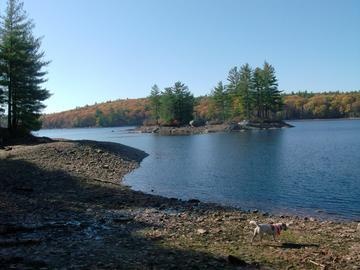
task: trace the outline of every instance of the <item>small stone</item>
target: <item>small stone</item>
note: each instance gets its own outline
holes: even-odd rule
[[[198,229],[197,232],[199,234],[203,234],[207,233],[207,230],[203,229]]]

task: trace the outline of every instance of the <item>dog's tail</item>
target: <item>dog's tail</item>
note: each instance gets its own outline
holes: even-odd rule
[[[257,222],[252,220],[251,222],[250,220],[250,224],[253,225],[258,226]]]

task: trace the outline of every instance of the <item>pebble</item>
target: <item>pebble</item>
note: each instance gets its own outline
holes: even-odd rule
[[[203,229],[198,229],[197,232],[199,234],[203,234],[207,233],[207,230]]]

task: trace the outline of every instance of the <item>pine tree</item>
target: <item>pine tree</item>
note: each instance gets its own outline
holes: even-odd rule
[[[266,62],[265,62],[263,66],[262,72],[263,84],[263,101],[264,117],[268,119],[270,118],[270,112],[275,113],[280,110],[281,110],[282,106],[282,102],[281,91],[278,90],[278,86],[277,79],[275,74],[275,70],[273,66]]]
[[[175,115],[175,120],[179,122],[181,124],[188,124],[193,118],[194,103],[194,99],[193,95],[189,91],[187,86],[179,81],[174,84],[173,88],[173,92],[175,97],[175,106],[174,111]]]
[[[221,80],[216,87],[212,90],[211,98],[212,100],[212,104],[214,108],[216,117],[224,121],[226,120],[228,116],[229,104],[229,98],[226,92],[226,88],[223,84]]]
[[[176,125],[186,124],[193,119],[194,103],[194,98],[188,89],[186,85],[178,81],[174,85],[173,87],[169,87],[165,88],[161,95],[160,102],[160,115],[162,122],[165,122],[165,124]]]
[[[256,114],[259,119],[263,119],[263,103],[264,89],[263,76],[263,72],[261,68],[257,67],[253,72],[253,76],[252,83],[254,91],[254,109],[256,110]]]
[[[240,99],[241,97],[239,92],[240,78],[240,73],[237,67],[236,66],[231,69],[230,70],[227,79],[229,83],[226,87],[229,98],[231,101],[232,108],[231,109],[232,116],[236,116],[240,114],[241,110],[240,106],[241,102]]]
[[[48,91],[41,86],[46,80],[45,78],[46,72],[42,69],[47,66],[49,62],[43,61],[44,53],[40,50],[41,40],[33,36],[32,32],[34,25],[32,21],[28,19],[26,13],[23,8],[23,3],[17,0],[9,0],[7,6],[6,15],[1,18],[0,35],[1,33],[0,50],[0,85],[6,94],[6,98],[8,114],[8,127],[11,132],[23,131],[28,132],[39,129],[41,126],[39,119],[41,110],[45,107],[42,101],[46,100],[50,95]]]
[[[161,96],[159,87],[155,84],[151,89],[151,92],[149,97],[150,103],[151,113],[156,122],[157,125],[160,117]]]
[[[175,118],[174,107],[175,109],[175,97],[173,91],[171,87],[168,87],[164,89],[165,90],[161,93],[160,104],[160,117],[162,121],[166,124],[172,124]]]
[[[251,67],[247,63],[240,67],[240,77],[239,88],[239,92],[241,99],[240,98],[242,109],[247,120],[248,119],[249,120],[251,116],[251,111],[253,106],[254,100],[253,95],[254,95],[253,91],[252,72]]]

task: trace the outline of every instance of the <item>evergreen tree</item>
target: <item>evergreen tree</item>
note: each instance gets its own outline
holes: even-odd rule
[[[194,98],[188,89],[186,85],[179,81],[175,83],[173,87],[169,87],[165,88],[161,95],[160,102],[160,114],[161,120],[167,124],[187,124],[193,118],[194,104]]]
[[[193,119],[194,103],[194,99],[193,95],[189,91],[187,86],[179,81],[174,84],[173,88],[173,92],[175,97],[175,106],[174,111],[175,115],[175,120],[179,122],[181,124],[187,124]]]
[[[229,98],[226,92],[226,89],[221,80],[218,84],[212,91],[211,97],[212,101],[213,108],[215,111],[215,116],[223,121],[227,120],[228,115],[229,105]]]
[[[8,127],[12,133],[21,130],[27,132],[38,129],[42,126],[39,120],[41,110],[45,107],[42,102],[50,96],[49,92],[41,86],[46,80],[44,77],[47,73],[42,69],[49,64],[42,60],[44,56],[44,52],[40,51],[41,40],[33,36],[32,32],[34,25],[32,21],[28,19],[26,13],[23,8],[23,3],[17,0],[9,0],[5,16],[1,17],[0,34],[1,34],[0,49],[0,86],[5,91],[8,113]]]
[[[167,124],[171,124],[174,121],[175,117],[174,109],[175,107],[175,96],[173,92],[171,87],[166,87],[168,88],[165,88],[161,95],[160,102],[160,116],[161,120]]]
[[[254,91],[254,97],[255,101],[254,108],[256,112],[257,117],[261,119],[261,118],[265,117],[263,115],[263,103],[264,89],[263,76],[263,72],[261,68],[257,67],[253,72],[253,76],[252,83]]]
[[[254,103],[253,94],[254,89],[253,88],[252,75],[252,71],[250,66],[247,63],[240,67],[240,75],[239,90],[241,105],[245,117],[249,120],[251,116],[251,111]]]
[[[270,112],[275,113],[280,110],[281,110],[282,106],[282,102],[281,91],[278,90],[278,86],[277,79],[275,74],[275,70],[273,66],[266,62],[265,62],[263,66],[262,72],[263,84],[263,108],[264,112],[263,113],[265,118],[269,119],[270,117]]]
[[[149,98],[150,102],[151,112],[152,115],[155,119],[157,124],[160,117],[160,111],[161,99],[161,95],[160,90],[156,84],[151,88],[151,92]]]
[[[240,102],[241,97],[239,92],[240,78],[240,73],[237,67],[236,66],[231,69],[230,70],[227,79],[229,83],[226,87],[229,99],[231,100],[231,107],[232,116],[236,116],[240,114],[241,110],[241,100]]]

